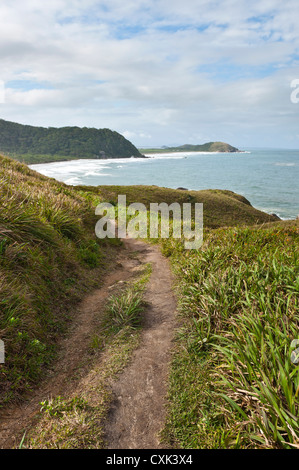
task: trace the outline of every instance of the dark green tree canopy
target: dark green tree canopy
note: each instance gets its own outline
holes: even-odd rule
[[[121,158],[140,157],[142,156],[136,147],[124,137],[120,134],[109,129],[83,128],[78,127],[46,128],[18,124],[0,119],[0,152],[16,157],[30,155],[59,156],[77,158]]]

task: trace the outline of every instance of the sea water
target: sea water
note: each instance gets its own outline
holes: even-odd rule
[[[236,153],[178,153],[149,155],[149,158],[141,158],[94,160],[85,159],[44,164],[29,165],[40,173],[71,185],[155,185],[174,189],[181,187],[193,190],[212,189],[227,189],[242,195],[246,197],[254,207],[268,213],[274,213],[283,219],[295,219],[299,213],[299,150],[267,149],[248,149],[244,152]]]

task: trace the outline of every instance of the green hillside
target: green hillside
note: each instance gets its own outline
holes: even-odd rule
[[[299,449],[299,362],[295,358],[295,347],[298,342],[299,321],[298,298],[299,287],[298,268],[299,221],[292,220],[259,225],[205,230],[204,243],[200,250],[184,251],[181,241],[166,239],[162,244],[163,253],[171,260],[176,277],[180,324],[170,378],[168,416],[164,434],[167,444],[175,448],[192,449],[283,449]]]
[[[127,204],[138,201],[144,203],[148,206],[150,202],[204,202],[204,225],[210,228],[243,224],[265,223],[276,219],[253,208],[247,200],[229,191],[183,191],[148,186],[131,186],[71,187],[31,170],[24,164],[0,156],[0,333],[0,338],[5,342],[10,359],[0,373],[1,396],[3,400],[27,388],[32,381],[38,379],[44,367],[52,358],[55,351],[54,344],[56,336],[62,331],[68,318],[70,308],[80,297],[83,290],[93,285],[98,276],[93,274],[94,269],[101,269],[106,245],[105,241],[101,242],[95,237],[94,228],[97,219],[93,211],[99,201],[117,201],[118,194],[127,194]]]
[[[37,385],[56,362],[60,338],[70,332],[75,316],[76,307],[91,289],[101,287],[108,273],[121,268],[117,255],[128,256],[118,240],[98,240],[95,235],[95,207],[102,200],[117,206],[118,195],[126,195],[128,204],[139,201],[149,208],[152,202],[204,203],[204,242],[200,250],[184,250],[183,240],[173,239],[147,240],[158,244],[162,252],[172,263],[180,319],[170,371],[166,421],[162,436],[168,448],[296,448],[299,444],[298,412],[299,365],[292,357],[293,343],[298,337],[298,221],[281,221],[254,208],[246,198],[227,190],[186,191],[152,186],[126,186],[72,187],[41,175],[19,162],[0,156],[0,338],[5,343],[5,363],[0,364],[0,408],[23,397]],[[90,429],[93,437],[101,432],[102,416],[80,428],[77,421],[68,420],[64,399],[58,395],[53,403],[43,402],[54,415],[54,427],[48,429],[55,446],[84,448],[89,445],[85,439],[74,442],[69,431],[73,426],[76,436]],[[115,320],[112,311],[123,315],[132,305],[127,298],[113,295],[114,302],[107,318]],[[98,336],[93,336],[87,361],[91,361],[91,350],[99,347],[99,355],[106,351],[106,343],[98,343]],[[119,343],[112,343],[120,364],[123,352]],[[98,391],[97,402],[105,403],[106,389]],[[55,406],[59,406],[61,428],[57,428],[57,418]],[[136,293],[142,295],[142,289],[137,282]],[[93,419],[97,409],[88,407]],[[116,367],[114,362],[109,364],[111,374]],[[134,348],[129,341],[121,346]]]
[[[126,195],[127,205],[137,201],[144,204],[149,211],[151,203],[158,203],[165,202],[169,205],[175,201],[182,205],[185,203],[203,203],[203,207],[204,227],[209,228],[227,227],[231,226],[260,224],[277,221],[276,217],[265,213],[254,208],[246,198],[231,191],[214,189],[197,191],[181,190],[151,186],[137,185],[127,186],[105,185],[100,187],[84,186],[77,186],[78,189],[90,191],[100,195],[102,199],[117,204],[118,195]]]
[[[186,144],[181,146],[175,147],[151,148],[153,149],[138,149],[143,153],[147,154],[154,153],[158,153],[181,152],[220,152],[229,153],[240,152],[240,150],[236,148],[227,143],[221,142],[211,142],[203,144],[196,145]]]
[[[0,151],[5,154],[20,161],[27,163],[37,163],[48,162],[58,160],[66,160],[84,158],[121,158],[140,157],[142,156],[134,145],[118,133],[109,129],[104,129],[71,127],[53,128],[54,127],[45,128],[19,124],[0,119]]]
[[[52,179],[47,178],[31,170],[25,165],[0,156],[0,339],[5,342],[7,360],[5,365],[0,364],[0,408],[6,401],[19,395],[39,379],[45,368],[55,357],[55,343],[58,336],[66,329],[75,305],[88,289],[99,286],[105,260],[105,241],[101,243],[95,236],[94,227],[97,219],[94,214],[93,206],[99,201],[99,197],[77,191]]]

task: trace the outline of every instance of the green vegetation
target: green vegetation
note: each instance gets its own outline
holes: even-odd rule
[[[208,191],[177,191],[164,188],[135,186],[127,187],[104,186],[100,188],[102,197],[116,205],[118,194],[126,194],[128,204],[137,200],[144,203],[148,209],[151,202],[204,202],[205,244],[200,250],[185,251],[182,240],[163,239],[159,241],[163,253],[170,258],[177,278],[177,288],[180,301],[181,327],[178,332],[170,379],[168,420],[163,435],[167,445],[185,448],[289,448],[299,447],[299,366],[291,362],[291,341],[298,338],[299,317],[298,312],[298,221],[276,222],[275,218],[255,210],[246,199],[229,191],[212,190]]]
[[[38,383],[47,367],[55,357],[58,338],[67,331],[67,325],[72,319],[74,306],[90,288],[98,285],[107,263],[107,254],[113,256],[118,247],[113,241],[99,241],[94,234],[95,221],[94,208],[101,201],[108,201],[116,205],[118,194],[127,195],[127,203],[143,202],[149,210],[151,202],[181,203],[204,203],[204,243],[200,250],[185,251],[183,241],[168,239],[158,240],[162,251],[171,261],[176,278],[180,313],[170,377],[168,416],[163,435],[166,445],[176,448],[299,448],[299,365],[291,361],[291,342],[298,337],[298,247],[299,221],[284,222],[257,210],[243,197],[232,192],[219,190],[185,191],[146,186],[71,187],[40,175],[21,163],[0,156],[0,338],[5,342],[7,362],[0,365],[0,404],[20,396]],[[137,346],[142,325],[143,293],[150,271],[148,266],[136,281],[113,293],[90,341],[91,377],[83,393],[74,388],[73,396],[49,399],[41,402],[41,418],[30,435],[24,437],[21,445],[26,447],[99,448],[103,446],[102,424],[111,400],[107,384],[126,364],[132,352]],[[92,362],[98,356],[101,360]]]
[[[229,144],[222,142],[210,142],[204,144],[196,145],[186,144],[181,146],[175,147],[169,147],[146,149],[139,149],[141,153],[145,154],[158,153],[182,152],[240,152],[237,148],[232,146]]]
[[[105,331],[109,331],[114,333],[118,333],[125,328],[136,329],[141,326],[141,314],[144,308],[144,303],[140,291],[129,290],[120,295],[112,296],[109,300],[103,326]]]
[[[143,271],[141,276],[125,289],[123,289],[115,294],[111,295],[107,303],[105,314],[102,321],[102,328],[106,336],[107,335],[116,334],[125,329],[131,330],[135,330],[142,326],[142,321],[141,314],[145,307],[145,303],[143,299],[143,294],[151,273],[151,265],[149,264],[142,267]]]
[[[49,128],[38,127],[18,124],[0,119],[0,151],[15,159],[28,164],[86,158],[118,158],[143,157],[134,145],[117,132],[108,129],[82,128],[77,127]]]
[[[20,395],[40,379],[45,367],[54,358],[56,349],[55,344],[57,337],[66,330],[66,326],[71,317],[72,308],[86,290],[94,286],[103,270],[108,241],[100,243],[93,232],[96,220],[93,207],[99,202],[100,198],[87,192],[80,192],[30,170],[27,166],[0,156],[0,338],[5,342],[6,362],[0,368],[0,400],[1,404]]]
[[[77,189],[82,191],[86,190],[96,195],[100,195],[102,199],[116,205],[117,201],[118,195],[126,195],[127,205],[137,201],[144,204],[148,210],[151,203],[158,202],[156,203],[164,202],[168,204],[177,202],[182,206],[183,203],[203,203],[204,213],[204,227],[215,228],[226,226],[249,225],[259,224],[267,222],[276,221],[275,217],[260,211],[251,206],[250,202],[242,196],[227,190],[216,190],[186,191],[163,188],[155,186],[107,186],[98,187],[84,186],[77,186]]]
[[[206,231],[204,245],[200,250],[186,252],[178,242],[163,240],[162,248],[170,256],[177,276],[182,324],[177,336],[176,352],[173,360],[169,392],[170,406],[164,436],[168,444],[185,448],[294,448],[299,446],[299,366],[291,362],[291,341],[298,338],[299,317],[298,312],[298,225],[295,221],[263,225],[259,227],[222,228]]]

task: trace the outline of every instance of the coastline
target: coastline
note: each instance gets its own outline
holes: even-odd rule
[[[190,156],[196,154],[205,155],[209,155],[222,154],[229,155],[243,153],[249,154],[252,153],[248,151],[230,152],[225,152],[197,151],[179,151],[177,152],[164,152],[158,153],[160,152],[154,153],[143,153],[143,154],[146,158],[163,157],[167,157],[176,156],[181,157]]]
[[[147,154],[147,158],[89,159],[82,159],[29,165],[30,168],[45,175],[59,180],[69,185],[136,185],[137,181],[140,185],[153,185],[175,189],[181,187],[193,190],[208,189],[227,189],[243,195],[250,201],[252,205],[269,214],[276,213],[281,220],[294,220],[298,215],[298,190],[296,176],[299,163],[296,151],[290,152],[286,150],[268,151],[253,151],[249,149],[250,153],[242,155],[227,156],[223,153],[197,152],[175,152]],[[288,189],[284,188],[286,181]]]
[[[215,155],[220,154],[224,155],[241,154],[250,154],[250,151],[241,151],[236,152],[227,152],[195,151],[189,151],[167,152],[144,153],[140,156],[122,157],[89,158],[62,158],[58,160],[54,159],[52,160],[50,159],[42,162],[26,163],[29,168],[33,167],[37,165],[51,164],[67,162],[78,161],[103,161],[101,162],[121,161],[140,160],[153,158],[172,157],[178,157],[182,158],[196,154],[205,155]]]

